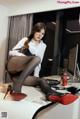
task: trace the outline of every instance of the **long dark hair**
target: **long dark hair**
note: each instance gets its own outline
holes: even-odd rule
[[[43,22],[40,22],[36,23],[32,29],[31,33],[28,37],[29,42],[33,37],[35,33],[36,32],[40,32],[41,28],[42,29],[46,30],[46,27],[44,23]]]
[[[46,27],[44,23],[43,22],[40,22],[36,23],[32,29],[31,33],[28,37],[28,40],[24,43],[24,47],[25,45],[27,47],[29,42],[30,42],[33,37],[35,33],[36,32],[40,32],[42,28],[43,29],[46,30]]]

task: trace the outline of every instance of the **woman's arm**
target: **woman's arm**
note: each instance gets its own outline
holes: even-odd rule
[[[21,39],[16,45],[17,46],[14,46],[12,50],[17,50],[23,47],[26,41],[27,40],[29,40],[25,37]]]
[[[24,54],[19,52],[20,51],[14,50],[13,51],[9,51],[9,56],[26,56]]]
[[[9,55],[12,56],[25,56],[25,55],[19,52],[19,49],[23,47],[26,40],[29,40],[25,37],[21,39],[16,45],[16,46],[13,47],[12,50],[9,51]]]

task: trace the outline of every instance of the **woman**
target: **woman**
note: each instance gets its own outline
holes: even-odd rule
[[[14,80],[13,85],[13,90],[16,92],[21,92],[21,88],[22,84],[24,84],[30,86],[40,86],[41,90],[46,94],[48,100],[50,100],[54,102],[59,102],[63,104],[68,104],[76,100],[77,98],[76,96],[72,95],[66,95],[59,93],[55,92],[57,91],[52,90],[48,84],[44,79],[38,78],[39,76],[39,72],[41,67],[41,63],[43,58],[46,47],[47,46],[43,43],[42,39],[45,33],[45,27],[44,23],[37,23],[33,28],[32,32],[28,38],[24,38],[20,41],[19,42],[9,53],[10,58],[11,57],[8,63],[7,67],[8,71],[12,74],[15,74],[21,72],[21,73],[18,79]],[[35,77],[28,77],[28,75],[32,72],[33,72],[34,69],[34,76],[37,76]],[[65,102],[64,100],[66,99],[67,101]],[[69,99],[71,100],[68,100]]]
[[[46,44],[44,43],[43,43],[42,39],[44,36],[46,28],[44,23],[38,23],[33,27],[32,32],[27,39],[26,36],[24,39],[23,37],[21,41],[19,41],[19,42],[9,53],[10,56],[25,56],[25,54],[21,53],[20,53],[19,49],[23,48],[26,47],[24,48],[29,48],[29,51],[34,55],[39,57],[41,61],[40,61],[39,65],[35,68],[34,72],[34,76],[39,77],[39,72],[41,68],[41,64],[44,54],[46,48]]]
[[[26,37],[21,39],[23,40],[19,41],[17,45],[13,47],[14,48],[10,51],[9,52],[9,56],[11,57],[8,63],[7,67],[8,71],[12,74],[15,74],[21,72],[21,73],[18,80],[17,79],[15,84],[14,82],[14,90],[18,92],[21,90],[21,86],[24,79],[34,71],[34,76],[39,77],[39,72],[41,68],[41,63],[43,59],[44,53],[46,48],[46,44],[42,41],[42,39],[44,36],[46,28],[44,23],[39,23],[35,24],[33,28],[31,33],[28,38]]]

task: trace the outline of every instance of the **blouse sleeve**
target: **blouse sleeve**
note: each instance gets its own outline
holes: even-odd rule
[[[16,50],[23,47],[25,42],[27,39],[26,37],[22,38],[16,45],[17,46],[14,46],[12,50]]]
[[[25,56],[25,55],[19,52],[19,49],[23,47],[25,42],[27,39],[26,37],[22,38],[16,45],[17,46],[14,46],[12,50],[9,51],[9,55],[12,56]]]

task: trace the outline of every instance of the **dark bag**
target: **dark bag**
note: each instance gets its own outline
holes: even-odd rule
[[[21,48],[20,51],[22,53],[25,55],[29,56],[33,56],[33,55],[28,48]]]
[[[22,53],[29,56],[33,56],[33,55],[28,48],[26,50],[26,48],[22,50]]]

